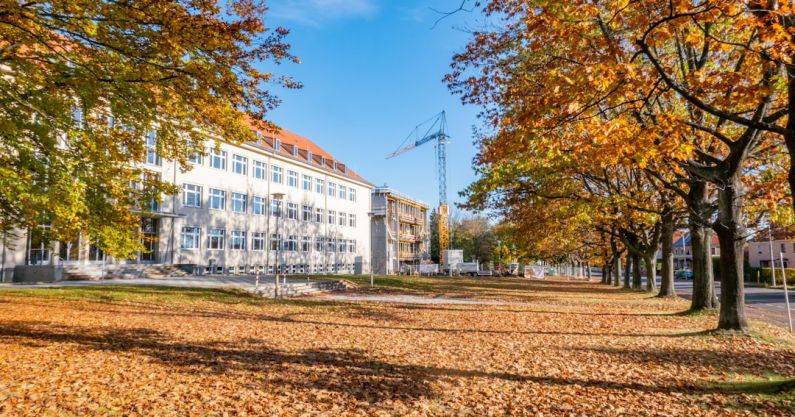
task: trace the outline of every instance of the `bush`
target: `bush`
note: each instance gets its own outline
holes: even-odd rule
[[[755,268],[751,267],[747,269],[749,273],[748,277],[748,281],[753,282],[757,282],[757,272],[759,272],[759,281],[768,285],[772,284],[772,273],[770,268]],[[787,284],[791,287],[795,287],[795,269],[791,268],[786,268],[785,271],[787,278]],[[776,285],[782,285],[781,268],[776,268]]]

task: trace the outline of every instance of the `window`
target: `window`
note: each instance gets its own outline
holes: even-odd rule
[[[331,182],[329,182],[328,185],[328,196],[333,197],[335,197],[336,193],[336,184]]]
[[[210,199],[210,203],[209,205],[211,209],[221,210],[225,210],[225,191],[211,188],[209,189]]]
[[[350,240],[349,243],[348,251],[351,253],[356,253],[356,241],[354,240]]]
[[[321,208],[316,208],[315,211],[315,217],[314,221],[318,223],[322,223],[323,222],[323,218],[324,210]]]
[[[255,179],[264,180],[266,179],[266,165],[264,162],[255,160],[253,162],[253,175]]]
[[[357,227],[356,226],[356,215],[354,214],[349,214],[349,226],[353,228]]]
[[[297,240],[297,236],[295,235],[288,235],[288,237],[284,245],[284,250],[293,252],[297,250],[298,241]]]
[[[198,249],[199,247],[200,231],[199,227],[189,226],[185,227],[182,227],[181,240],[181,248],[190,250],[191,249]]]
[[[230,245],[230,249],[235,250],[246,250],[246,232],[238,230],[234,230],[231,232]]]
[[[252,250],[257,251],[265,251],[265,233],[261,232],[253,232],[252,235]]]
[[[146,163],[152,165],[161,166],[161,161],[160,157],[157,152],[157,132],[154,130],[150,130],[147,134],[145,143],[146,147]]]
[[[232,162],[233,160],[232,171],[237,174],[247,175],[247,158],[239,155],[233,155]]]
[[[323,252],[324,248],[324,238],[321,236],[317,236],[315,240],[315,251],[319,252]]]
[[[183,184],[183,205],[187,207],[201,207],[202,195],[202,187],[197,185],[189,184]]]
[[[337,248],[339,253],[345,253],[347,248],[347,240],[343,239],[339,239],[338,242],[338,248]]]
[[[260,197],[254,196],[252,202],[252,213],[256,215],[264,215],[266,210],[266,200],[264,197]]]
[[[298,187],[298,174],[296,171],[288,170],[287,173],[287,185],[291,187]]]
[[[327,252],[336,252],[336,239],[332,238],[328,238],[326,239],[327,245]]]
[[[203,157],[202,153],[197,150],[189,155],[188,157],[188,161],[193,164],[196,165],[202,165],[203,161]]]
[[[347,188],[343,185],[339,185],[339,198],[343,200],[346,200],[347,198]]]
[[[304,205],[303,207],[302,205],[302,220],[306,222],[308,222],[312,221],[312,207]]]
[[[324,185],[324,181],[321,179],[317,178],[315,181],[315,192],[319,194],[321,194],[323,193]]]
[[[224,239],[225,229],[221,228],[210,228],[208,231],[208,249],[217,250],[224,250]]]
[[[336,212],[333,210],[328,210],[328,224],[330,224],[332,225],[336,223]]]
[[[277,234],[273,233],[275,234],[271,234],[271,238],[270,249],[273,250],[278,250],[279,245],[281,241],[281,234]]]
[[[355,189],[351,187],[348,191],[350,201],[355,202],[356,200],[356,191]]]
[[[282,200],[271,199],[271,215],[275,217],[281,217]]]
[[[302,186],[304,191],[311,191],[311,186],[312,180],[311,176],[307,175],[303,175]]]
[[[226,166],[227,152],[221,150],[217,151],[213,149],[210,154],[210,167],[217,169],[226,170]]]
[[[339,226],[346,226],[347,224],[347,214],[342,212],[340,212],[339,215]]]
[[[311,238],[308,236],[304,236],[302,237],[301,246],[301,251],[304,252],[309,252],[311,249]]]
[[[785,243],[781,243],[780,246],[780,252],[782,253],[786,253],[786,245]]]
[[[288,214],[287,218],[297,220],[298,218],[298,205],[294,203],[288,203],[287,206],[288,210]]]
[[[283,169],[280,167],[273,165],[271,165],[272,177],[272,182],[280,184],[283,182]]]
[[[245,213],[246,211],[247,195],[245,194],[232,192],[232,212]]]

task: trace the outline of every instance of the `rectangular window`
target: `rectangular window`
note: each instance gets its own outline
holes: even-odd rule
[[[328,196],[333,197],[337,196],[336,195],[336,184],[331,182],[329,182],[328,185]]]
[[[245,213],[246,211],[247,199],[247,195],[245,194],[233,192],[232,195],[232,211],[239,213]]]
[[[195,151],[188,156],[188,162],[189,162],[195,165],[202,165],[203,161],[203,155],[199,151]]]
[[[336,252],[336,239],[334,238],[328,238],[326,239],[327,247],[327,252],[331,252],[332,253]]]
[[[307,191],[311,191],[311,186],[312,180],[311,176],[307,175],[303,175],[302,180],[302,184],[303,190]]]
[[[232,162],[233,161],[232,167],[232,171],[237,174],[247,175],[247,158],[242,156],[233,154]]]
[[[315,217],[314,221],[318,223],[322,223],[323,222],[323,218],[324,210],[321,208],[316,208],[315,211]]]
[[[199,227],[188,226],[186,227],[182,227],[181,240],[181,249],[191,250],[192,249],[199,249],[200,240],[200,231]]]
[[[202,187],[197,185],[189,184],[183,184],[183,205],[186,207],[201,207],[202,197]]]
[[[281,200],[271,199],[271,215],[275,217],[281,217],[282,205],[282,204]]]
[[[222,150],[216,151],[214,148],[210,153],[209,158],[210,156],[210,167],[222,170],[226,170],[227,152]]]
[[[339,215],[339,223],[338,221],[339,226],[346,226],[347,224],[347,214],[342,212],[340,212]]]
[[[252,213],[256,215],[264,215],[266,211],[266,200],[264,197],[260,197],[254,196],[252,202]]]
[[[340,199],[345,200],[347,199],[347,188],[343,185],[339,185],[339,194],[338,194]]]
[[[349,200],[353,202],[357,201],[356,200],[356,190],[353,188],[349,188]]]
[[[231,232],[230,245],[230,249],[235,250],[246,250],[246,232],[238,230],[234,230]]]
[[[780,252],[785,253],[786,253],[786,248],[785,243],[781,243],[780,246]]]
[[[273,233],[275,234],[271,234],[270,247],[271,250],[278,250],[279,246],[281,242],[281,234],[277,234]]]
[[[208,231],[208,249],[217,250],[224,250],[224,241],[225,229],[221,228],[210,228]]]
[[[324,187],[324,182],[323,180],[318,178],[318,179],[315,180],[315,192],[322,195]]]
[[[297,235],[288,235],[288,237],[284,245],[284,249],[287,251],[291,251],[292,252],[297,251],[298,247]]]
[[[157,152],[157,132],[154,130],[150,130],[147,134],[145,143],[146,147],[146,163],[152,165],[161,166],[161,161],[160,157]]]
[[[302,220],[306,222],[311,222],[312,220],[312,207],[304,205],[303,207],[302,205]]]
[[[356,215],[354,214],[349,214],[349,226],[353,228],[357,227],[356,226]]]
[[[280,167],[273,165],[271,165],[272,177],[272,182],[275,183],[282,184],[283,182],[283,169]]]
[[[253,163],[253,175],[255,179],[264,180],[266,179],[266,163],[265,163],[261,161],[254,160]]]
[[[328,210],[328,224],[334,225],[336,222],[336,212],[333,210]]]
[[[324,238],[321,236],[317,236],[315,240],[315,251],[319,252],[323,252],[324,248]]]
[[[287,173],[287,185],[291,187],[298,187],[298,174],[296,171],[288,170]]]
[[[225,210],[225,191],[211,188],[209,189],[210,199],[210,203],[209,205],[211,209],[221,210]]]
[[[252,235],[252,250],[257,251],[265,251],[265,237],[266,239],[265,233],[261,232],[253,232]]]
[[[303,236],[302,238],[301,247],[301,251],[304,252],[309,252],[311,249],[311,238],[308,236]]]
[[[350,253],[356,253],[356,241],[354,240],[350,240],[349,243],[349,248],[348,248]]]
[[[347,248],[347,240],[345,239],[339,239],[338,242],[338,246],[337,248],[339,253],[345,253]]]
[[[297,220],[298,218],[298,205],[294,203],[288,203],[287,206],[287,214],[288,214],[287,218]]]

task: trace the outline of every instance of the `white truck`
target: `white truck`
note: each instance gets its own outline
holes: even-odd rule
[[[491,276],[493,273],[489,270],[481,270],[479,262],[463,262],[458,265],[458,272],[462,275],[473,276]]]

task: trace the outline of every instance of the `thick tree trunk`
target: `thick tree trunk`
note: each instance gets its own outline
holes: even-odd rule
[[[674,217],[673,213],[668,212],[662,215],[662,225],[661,238],[662,242],[661,253],[662,258],[661,277],[661,283],[660,290],[658,294],[659,297],[675,297],[676,295],[674,284],[674,279],[673,256],[672,243],[674,231]]]
[[[602,268],[602,283],[605,283],[605,277],[607,276],[609,280],[610,275],[611,277],[612,269],[611,264],[607,263],[605,263]]]
[[[689,218],[692,257],[693,289],[691,304],[691,310],[714,309],[718,305],[714,287],[714,281],[710,249],[711,229],[704,224],[710,216],[710,213],[706,182],[691,179],[690,191],[687,200],[688,206],[691,211]]]
[[[626,263],[624,269],[624,288],[626,289],[630,289],[631,287],[630,277],[631,275],[631,263],[632,265],[631,256],[627,253],[626,259]]]
[[[646,269],[647,280],[646,287],[647,292],[656,292],[656,253],[651,254],[646,254],[644,257],[644,261]]]
[[[617,287],[621,285],[621,256],[617,255],[615,260],[614,275],[614,285]]]
[[[641,277],[641,273],[640,256],[635,254],[631,255],[632,261],[632,273],[633,277],[632,287],[635,289],[640,289],[642,282]]]
[[[744,237],[742,221],[743,202],[745,188],[738,173],[727,180],[723,187],[719,187],[718,198],[718,218],[713,227],[718,235],[721,248],[720,260],[721,300],[718,329],[748,332],[748,324],[744,309],[744,291],[743,268],[744,257],[743,253]]]
[[[590,282],[592,278],[591,270],[591,266],[590,262],[586,262],[585,265],[586,270],[586,274],[585,275],[587,280]]]

